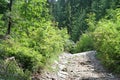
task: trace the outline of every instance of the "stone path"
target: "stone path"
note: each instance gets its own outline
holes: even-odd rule
[[[60,54],[59,61],[55,61],[55,64],[52,66],[53,70],[52,72],[44,72],[44,74],[41,74],[43,75],[36,77],[39,78],[34,80],[120,80],[110,73],[108,73],[105,71],[100,63],[95,57],[96,52],[94,51],[89,51],[87,52],[79,53],[75,54],[63,53],[61,56]]]

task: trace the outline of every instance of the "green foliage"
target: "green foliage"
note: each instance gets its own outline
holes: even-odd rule
[[[8,4],[7,0],[0,0],[0,14],[3,14],[5,11],[6,13],[6,11],[8,8]]]
[[[44,60],[47,65],[47,63],[49,64],[51,63],[51,59],[58,55],[60,52],[64,50],[64,44],[67,38],[68,38],[67,34],[66,29],[60,30],[58,28],[50,26],[51,24],[52,23],[48,22],[46,24],[38,28],[31,34],[32,38],[32,42],[29,43],[31,43],[30,47],[31,47],[37,51],[41,53],[39,54],[42,54],[44,58],[43,59],[42,61],[44,62]]]
[[[85,22],[86,17],[86,13],[87,14],[85,10],[83,8],[80,12],[75,14],[75,18],[74,16],[72,20],[74,20],[72,22],[72,26],[71,39],[75,42],[79,40],[81,34],[82,35],[84,32],[85,34],[85,31],[88,27],[86,21]],[[81,14],[83,15],[80,15]]]
[[[7,6],[9,2],[6,1],[8,0],[1,0],[0,3],[0,35],[1,35],[5,34],[6,30],[6,24],[8,27],[8,22],[12,22],[11,33],[10,37],[5,40],[0,40],[0,58],[3,59],[14,56],[16,60],[21,66],[23,69],[27,69],[34,72],[35,71],[39,71],[45,67],[46,66],[50,65],[51,63],[64,49],[65,47],[65,51],[74,52],[81,52],[95,49],[100,52],[101,59],[105,66],[112,71],[116,72],[120,71],[120,65],[119,67],[120,61],[119,62],[120,54],[120,48],[119,50],[120,36],[117,34],[120,34],[120,9],[115,8],[119,7],[119,0],[113,1],[115,0],[94,0],[96,1],[90,0],[59,0],[55,2],[50,3],[49,9],[48,7],[47,0],[13,0],[12,10],[7,12],[8,8]],[[55,25],[54,27],[54,22],[58,22],[58,29]],[[70,38],[74,41],[68,40],[68,34],[70,34]],[[112,8],[116,9],[117,10],[106,10],[110,8]],[[52,20],[50,21],[51,17],[49,14],[53,16]],[[64,30],[63,27],[67,27]],[[74,42],[78,42],[76,44],[76,46]],[[113,66],[113,69],[111,69],[111,66]],[[100,19],[103,18],[105,19]]]
[[[111,14],[106,17],[108,18],[109,16],[110,18],[112,13],[114,14],[116,11],[116,15],[113,16],[112,14],[112,16],[115,18],[112,18],[108,20],[109,19],[104,19],[100,20],[96,26],[97,26],[97,27],[93,33],[94,39],[94,43],[95,49],[99,52],[98,56],[101,60],[107,69],[111,71],[116,73],[120,73],[119,71],[120,71],[120,47],[119,42],[120,44],[120,22],[118,18],[119,17],[120,17],[119,13],[120,14],[119,10],[120,12],[120,9],[116,9],[116,10],[111,11],[111,13],[108,14]],[[114,20],[115,19],[117,20]]]
[[[25,47],[21,45],[19,44],[21,43],[15,42],[12,40],[8,40],[3,42],[2,42],[0,46],[1,56],[0,57],[4,59],[4,58],[14,56],[16,59],[21,65],[24,69],[28,69],[32,71],[33,68],[41,64],[40,63],[40,62],[42,58],[42,55],[39,54],[39,52],[35,51],[30,48]]]
[[[96,27],[97,22],[95,16],[97,14],[93,13],[91,13],[87,15],[88,17],[86,20],[88,27],[89,28],[85,31],[90,32],[94,32],[94,30],[95,30],[97,26]]]
[[[64,47],[65,51],[67,51],[71,53],[73,53],[74,52],[75,44],[72,40],[66,40],[65,42],[65,46]]]
[[[2,40],[0,42],[0,58],[5,59],[3,58],[14,56],[18,63],[20,63],[21,67],[26,70],[27,69],[33,72],[39,71],[52,63],[52,62],[57,56],[59,54],[64,50],[64,46],[65,42],[68,38],[67,31],[66,29],[62,29],[60,30],[56,27],[51,25],[54,24],[50,21],[49,10],[48,11],[46,0],[28,0],[28,2],[27,2],[24,0],[15,0],[13,4],[11,13],[10,13],[12,20],[12,27],[11,32],[10,39]]]
[[[55,57],[64,50],[64,44],[67,39],[68,38],[67,33],[65,29],[61,30],[58,29],[54,27],[49,26],[51,25],[49,21],[48,23],[46,23],[35,30],[29,34],[31,37],[25,37],[25,36],[21,38],[17,37],[15,39],[11,40],[2,41],[0,47],[1,58],[7,57],[8,55],[8,57],[15,56],[16,60],[18,60],[19,64],[20,62],[21,64],[24,69],[28,69],[32,71],[35,71],[41,69],[52,62],[52,58],[53,60],[54,58]]]
[[[28,71],[23,72],[23,71],[19,66],[15,60],[11,60],[7,59],[9,60],[0,60],[0,79],[5,80],[31,80],[30,77],[30,72]]]
[[[98,21],[94,20],[97,18],[95,18],[95,14],[89,14],[89,19],[85,20],[88,22],[89,27],[86,32],[85,34],[82,34],[79,41],[77,41],[74,51],[76,52],[80,52],[89,50],[93,50],[93,49],[97,50],[98,54],[97,56],[102,62],[105,67],[110,71],[116,73],[120,73],[119,70],[120,72],[120,44],[119,46],[120,42],[120,34],[119,36],[120,32],[120,10],[119,8],[115,10],[109,9],[111,10],[107,10],[107,15],[105,17]]]
[[[94,45],[93,39],[91,35],[92,34],[90,34],[84,33],[86,34],[82,34],[82,36],[81,36],[79,41],[77,41],[75,48],[75,50],[73,51],[77,52],[81,52],[85,51],[94,50],[94,46],[93,43]]]
[[[51,12],[52,16],[53,14],[54,20],[58,22],[58,26],[59,28],[64,27],[66,27],[71,38],[69,39],[71,39],[75,42],[79,40],[79,39],[83,32],[84,34],[86,30],[87,30],[89,26],[87,24],[86,19],[88,18],[87,14],[91,13],[91,12],[95,14],[95,16],[94,16],[96,21],[97,21],[104,17],[107,12],[107,9],[112,9],[112,8],[116,9],[119,5],[120,7],[120,0],[58,0],[56,3],[51,5],[52,13]]]
[[[5,21],[1,20],[3,18],[3,14],[0,14],[0,29],[0,31],[1,29],[0,34],[4,34],[5,32],[4,33],[5,29],[4,26],[4,22]]]
[[[96,28],[97,20],[96,22],[95,14],[93,13],[87,14],[88,18],[85,20],[87,23],[88,27],[86,31],[84,32],[86,33],[82,33],[78,41],[76,42],[75,47],[73,51],[75,53],[87,51],[92,50],[94,50],[94,44],[93,33]],[[77,29],[72,31],[75,31],[80,30],[76,28]],[[74,34],[77,33],[75,34],[80,35],[76,32],[74,32]],[[78,36],[74,36],[73,38],[76,37]]]

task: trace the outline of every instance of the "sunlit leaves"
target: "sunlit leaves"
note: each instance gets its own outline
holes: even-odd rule
[[[96,26],[97,26],[97,27],[93,33],[95,42],[94,45],[95,43],[95,49],[99,52],[101,53],[98,55],[102,55],[98,58],[100,58],[105,66],[110,70],[114,72],[119,73],[118,71],[120,70],[119,60],[120,52],[120,35],[119,37],[120,33],[120,26],[119,26],[120,24],[119,19],[116,18],[119,16],[115,16],[120,13],[118,10],[120,10],[118,9],[116,10],[110,10],[112,11],[108,13],[107,18],[107,19],[105,18],[99,21]],[[114,15],[111,14],[113,13]],[[108,19],[109,16],[109,21]],[[112,70],[111,68],[112,66]]]

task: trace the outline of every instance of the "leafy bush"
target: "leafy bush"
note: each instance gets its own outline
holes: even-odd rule
[[[119,12],[120,10],[115,10],[113,11],[115,15],[115,11],[116,13],[116,15],[110,19],[111,15],[109,15],[108,14],[107,19],[103,19],[99,21],[97,25],[96,25],[97,27],[93,33],[94,39],[94,43],[95,49],[100,53],[98,54],[99,60],[100,58],[102,62],[108,70],[109,70],[116,73],[120,73],[119,70],[120,72],[120,34],[119,36],[120,32],[120,22],[118,18],[119,16],[120,18],[120,12]],[[109,21],[108,19],[109,16]]]
[[[97,49],[98,55],[97,55],[98,57],[102,62],[107,69],[112,72],[116,73],[120,73],[120,9],[115,9],[117,10],[108,10],[108,14],[104,17],[106,18],[101,19],[101,20],[96,22],[94,16],[95,15],[89,15],[90,19],[86,20],[88,21],[89,28],[88,29],[88,33],[82,34],[82,35],[80,39],[76,44],[75,51],[78,52],[89,50],[95,49],[96,51]]]
[[[32,37],[25,36],[27,35],[23,33],[21,33],[25,35],[24,36],[22,35],[18,35],[22,37],[21,38],[17,37],[13,37],[15,38],[13,40],[12,38],[4,41],[1,41],[0,48],[0,55],[1,53],[0,57],[2,58],[14,56],[16,59],[21,65],[24,69],[29,69],[31,71],[37,71],[43,69],[46,65],[48,66],[57,56],[59,54],[64,50],[64,45],[65,41],[69,38],[68,37],[66,29],[60,30],[57,28],[50,26],[52,24],[49,22],[41,26],[40,25],[37,26],[40,26],[40,27],[33,31],[29,34]]]
[[[20,43],[16,42],[15,42],[12,40],[5,40],[7,41],[3,41],[0,46],[0,52],[1,56],[0,57],[3,59],[7,57],[9,57],[14,56],[16,59],[21,65],[24,69],[27,69],[32,70],[33,68],[34,67],[39,65],[42,58],[42,55],[38,54],[40,53],[31,49],[20,45]]]
[[[30,77],[30,72],[28,71],[22,72],[24,71],[20,68],[15,60],[0,60],[0,79],[5,80],[31,80]]]
[[[64,44],[66,40],[68,37],[66,29],[62,29],[60,30],[54,26],[50,26],[52,25],[52,22],[50,22],[50,17],[47,2],[46,0],[31,0],[27,2],[23,0],[15,0],[12,6],[11,16],[13,23],[11,29],[11,35],[10,33],[11,38],[3,41],[0,41],[0,57],[4,59],[4,58],[13,56],[16,58],[17,62],[21,64],[22,68],[27,69],[28,69],[31,71],[37,71],[42,69],[50,64],[57,55],[61,53],[64,49]]]
[[[79,41],[77,41],[75,47],[73,51],[75,52],[73,53],[86,51],[93,50],[94,50],[94,43],[92,33],[96,28],[96,24],[97,22],[95,20],[95,14],[93,13],[91,13],[87,15],[88,17],[86,20],[86,21],[88,24],[87,23],[88,27],[87,29],[84,34],[83,32],[79,39]]]
[[[51,24],[52,23],[48,22],[46,23],[42,26],[41,26],[38,28],[32,33],[31,34],[31,39],[30,46],[28,47],[33,48],[33,50],[40,52],[40,53],[43,57],[42,59],[42,63],[49,64],[53,61],[54,58],[64,50],[64,46],[65,42],[68,38],[67,31],[66,29],[59,30],[58,28],[50,26]]]
[[[75,44],[72,40],[66,40],[65,42],[65,46],[64,47],[65,51],[72,53],[74,52]]]
[[[92,50],[94,49],[93,43],[93,39],[91,35],[86,33],[85,34],[81,34],[83,35],[81,36],[79,41],[77,42],[75,48],[75,52],[80,52]]]

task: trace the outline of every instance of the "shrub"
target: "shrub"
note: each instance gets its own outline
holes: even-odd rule
[[[30,48],[32,48],[36,51],[41,52],[39,53],[43,56],[42,61],[45,65],[48,64],[50,64],[53,60],[58,55],[64,50],[64,46],[65,42],[68,38],[67,31],[66,29],[59,30],[58,28],[50,26],[52,24],[48,22],[49,23],[47,23],[44,25],[40,27],[31,34],[32,38],[30,39],[32,39],[30,43]]]
[[[75,43],[71,40],[66,40],[65,42],[65,46],[64,47],[65,51],[72,53],[74,52],[75,47]]]
[[[15,60],[0,60],[0,79],[5,80],[31,80],[30,77],[30,72],[28,71],[22,72],[24,71],[20,68]]]
[[[115,73],[120,73],[119,70],[120,72],[120,34],[119,36],[120,32],[120,23],[118,18],[120,15],[118,15],[120,13],[116,13],[116,14],[114,17],[114,18],[112,18],[108,20],[109,19],[104,19],[100,20],[96,26],[97,26],[97,27],[93,33],[94,40],[94,44],[95,48],[99,53],[98,55],[99,59],[100,59],[107,69]],[[115,16],[117,15],[117,17],[115,17]],[[108,15],[107,18],[109,17]],[[118,12],[118,10],[116,11]],[[114,10],[113,12],[115,12]],[[111,16],[113,17],[113,15]],[[115,19],[117,20],[114,20]]]
[[[80,52],[92,50],[94,49],[92,36],[90,34],[86,33],[85,34],[81,34],[83,35],[81,36],[79,41],[76,43],[75,52]]]
[[[50,26],[51,25],[50,22],[48,22],[41,26],[42,25],[37,25],[40,27],[30,33],[29,36],[31,37],[26,36],[26,33],[23,37],[23,35],[18,35],[22,37],[21,38],[19,37],[18,36],[4,41],[1,41],[0,46],[0,55],[1,53],[0,57],[4,59],[5,57],[9,57],[14,56],[16,59],[21,65],[24,69],[29,69],[31,71],[37,71],[43,69],[43,67],[45,67],[51,64],[52,62],[57,56],[58,55],[64,50],[64,45],[65,41],[69,38],[68,37],[66,29],[60,30],[57,28]],[[24,34],[23,32],[22,34]]]
[[[22,68],[27,69],[28,69],[31,71],[37,71],[42,69],[50,64],[57,55],[61,53],[64,49],[64,44],[66,40],[68,37],[66,29],[62,29],[60,30],[54,26],[50,26],[52,25],[52,22],[50,22],[50,18],[47,1],[45,0],[31,0],[27,2],[23,0],[21,1],[17,0],[13,2],[11,14],[12,21],[11,34],[10,33],[11,38],[3,41],[4,40],[1,40],[0,45],[0,57],[4,59],[4,58],[13,56],[15,57],[17,62],[21,64]]]
[[[21,44],[17,42],[13,42],[13,40],[6,40],[8,41],[3,41],[1,44],[0,48],[0,52],[1,56],[0,56],[2,59],[6,59],[4,58],[14,56],[16,59],[21,65],[24,69],[28,69],[32,71],[32,70],[34,66],[38,66],[38,62],[40,65],[41,58],[42,60],[42,55],[38,53],[40,52],[35,51],[30,48],[25,47],[20,45]],[[4,43],[4,47],[3,45]]]

